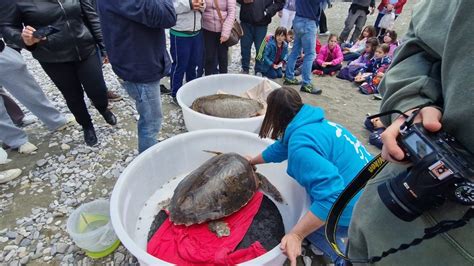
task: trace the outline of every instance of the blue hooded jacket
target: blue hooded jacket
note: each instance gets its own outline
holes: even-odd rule
[[[372,156],[358,140],[347,130],[340,125],[329,121],[324,118],[324,112],[321,108],[308,105],[304,105],[287,127],[283,139],[276,142],[265,149],[262,155],[265,162],[280,162],[288,159],[287,173],[305,188],[311,199],[310,211],[322,221],[326,221],[331,207],[339,195],[364,166],[371,160]],[[345,226],[349,225],[354,205],[359,197],[360,192],[348,205],[344,211],[339,221],[339,225]]]
[[[277,51],[277,44],[276,40],[274,36],[271,36],[265,48],[262,60],[263,62],[261,69],[262,73],[266,73],[271,67],[275,60],[276,55]],[[280,60],[282,61],[286,61],[287,59],[288,50],[288,46],[286,42],[284,41],[282,45],[282,51],[280,56]]]
[[[164,29],[172,27],[176,24],[176,15],[172,0],[118,0],[108,1],[102,0],[98,2],[98,8],[103,36],[108,56],[114,72],[122,79],[130,82],[139,83],[146,83],[155,82],[159,80],[168,73],[171,65],[171,61],[166,49],[166,39]]]

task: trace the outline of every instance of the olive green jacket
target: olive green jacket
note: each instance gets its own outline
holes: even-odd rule
[[[443,109],[442,125],[444,129],[452,134],[469,150],[474,154],[474,54],[473,50],[474,40],[474,0],[457,0],[443,1],[425,0],[418,3],[412,15],[412,20],[404,42],[396,51],[392,64],[380,86],[380,90],[383,96],[381,111],[396,110],[405,111],[431,101]],[[425,227],[430,227],[443,220],[457,220],[464,214],[468,207],[451,202],[447,202],[439,208],[427,212],[412,222],[404,222],[392,214],[379,199],[377,185],[395,176],[407,167],[401,165],[389,164],[378,176],[369,182],[354,209],[349,232],[348,256],[353,259],[361,259],[380,255],[382,251],[410,242],[415,238],[423,236]],[[474,265],[474,220],[467,225],[427,240],[416,246],[389,256],[380,261],[377,265]],[[396,116],[383,118],[384,124],[389,125]]]

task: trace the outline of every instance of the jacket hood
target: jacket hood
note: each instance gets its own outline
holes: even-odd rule
[[[310,105],[304,104],[300,110],[287,127],[287,128],[283,137],[283,143],[287,144],[292,134],[299,128],[308,124],[321,123],[324,119],[324,110],[319,107],[315,107]]]

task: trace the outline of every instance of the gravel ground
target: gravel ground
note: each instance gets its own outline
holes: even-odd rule
[[[66,231],[66,221],[70,213],[81,204],[100,198],[109,198],[116,180],[127,164],[137,156],[136,122],[137,114],[133,102],[126,96],[123,101],[112,103],[113,111],[118,116],[119,124],[114,127],[107,125],[95,109],[90,107],[100,143],[96,148],[84,146],[82,132],[77,124],[59,132],[49,133],[39,122],[25,127],[31,142],[38,146],[38,152],[30,155],[21,155],[14,151],[9,151],[9,157],[14,161],[0,169],[21,168],[23,172],[20,178],[6,184],[0,185],[0,265],[15,265],[22,264],[41,265],[45,264],[102,265],[135,264],[136,260],[122,245],[111,255],[99,260],[90,259],[74,244]],[[345,126],[367,144],[368,133],[361,127],[365,114],[377,112],[379,103],[370,97],[358,93],[355,86],[347,82],[332,77],[314,77],[313,84],[323,89],[323,94],[319,96],[301,94],[305,102],[321,106],[326,110],[328,118]],[[159,140],[163,140],[186,131],[184,125],[180,109],[171,103],[170,95],[162,95],[164,114],[163,128]],[[36,61],[28,52],[23,52],[29,68],[49,98],[61,112],[68,113],[64,100],[58,91]],[[330,32],[340,33],[350,3],[336,2],[333,8],[326,11]],[[396,23],[396,29],[401,37],[406,30],[414,1],[410,1]],[[108,88],[125,95],[109,65],[103,67]],[[240,48],[239,44],[231,49],[231,62],[228,72],[237,73],[240,69]],[[276,16],[269,28],[269,33],[273,32],[279,20]],[[373,24],[376,14],[368,17],[367,24]],[[163,79],[162,83],[169,87],[169,80]],[[369,150],[374,153],[379,152],[370,145]],[[322,43],[326,42],[326,37],[321,37]],[[318,265],[314,260],[312,265]]]

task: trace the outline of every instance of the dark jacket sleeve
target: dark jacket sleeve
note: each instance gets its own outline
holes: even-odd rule
[[[145,25],[152,28],[170,28],[176,24],[176,15],[172,0],[123,0],[121,1],[109,1],[109,5],[112,7],[112,11],[119,15],[131,20]]]
[[[22,26],[21,15],[18,9],[16,4],[16,0],[0,0],[0,29],[4,38],[7,42],[12,43],[22,48],[26,48],[25,44],[21,38]]]
[[[285,4],[285,0],[274,0],[272,4],[266,8],[267,17],[272,17],[278,12],[283,9],[283,8]]]
[[[105,55],[105,46],[103,40],[100,24],[99,17],[93,4],[90,0],[80,0],[81,9],[84,17],[84,22],[87,26],[91,32],[95,40],[101,51],[102,55]]]

